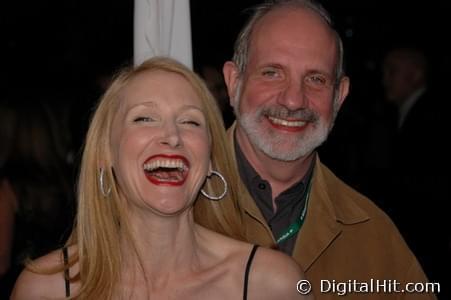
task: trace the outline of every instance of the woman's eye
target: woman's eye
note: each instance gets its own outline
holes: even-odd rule
[[[136,123],[147,122],[153,121],[153,119],[149,117],[143,117],[139,116],[141,117],[137,117],[132,121]]]
[[[196,121],[192,120],[186,120],[182,121],[182,125],[183,124],[191,125],[196,127],[200,126],[200,123]]]

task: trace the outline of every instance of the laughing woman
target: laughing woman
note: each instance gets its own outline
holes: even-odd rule
[[[296,282],[303,277],[297,265],[288,256],[272,250],[256,247],[238,240],[242,236],[240,219],[227,219],[220,214],[223,209],[238,209],[235,200],[242,189],[237,181],[239,177],[224,144],[226,139],[219,111],[206,87],[196,75],[180,64],[168,58],[152,58],[136,68],[123,71],[113,82],[99,103],[88,131],[79,180],[78,197],[78,214],[75,228],[65,248],[51,253],[31,263],[17,281],[12,299],[245,299],[303,299],[296,289]],[[205,206],[212,205],[215,212],[202,227],[194,221],[193,204],[196,200]]]

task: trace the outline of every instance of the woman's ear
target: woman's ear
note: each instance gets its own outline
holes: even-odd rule
[[[207,177],[211,176],[213,169],[213,165],[211,160],[210,159],[207,175]]]

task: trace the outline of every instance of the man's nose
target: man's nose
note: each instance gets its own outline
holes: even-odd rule
[[[288,82],[285,88],[279,96],[278,103],[283,106],[292,111],[298,110],[306,107],[307,103],[307,99],[303,85],[301,82]]]

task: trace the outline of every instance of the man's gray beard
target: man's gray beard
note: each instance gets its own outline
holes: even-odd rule
[[[246,134],[249,140],[253,146],[261,151],[270,158],[282,161],[293,161],[309,155],[327,139],[329,133],[333,127],[339,109],[338,102],[334,98],[334,103],[332,120],[329,126],[319,116],[314,120],[312,117],[311,124],[313,126],[311,131],[295,139],[287,135],[277,134],[277,130],[271,131],[266,130],[260,125],[264,117],[263,111],[268,109],[262,106],[253,113],[246,113],[242,114],[239,112],[241,93],[241,86],[239,84],[237,96],[238,98],[234,109],[237,120],[239,124]]]
[[[329,130],[324,123],[319,121],[315,124],[313,124],[314,129],[310,135],[299,136],[299,137],[295,139],[290,136],[279,134],[275,131],[270,131],[266,130],[260,126],[261,121],[257,120],[255,116],[259,113],[252,114],[246,113],[238,116],[238,120],[239,124],[247,135],[251,143],[258,149],[271,158],[282,161],[293,161],[308,155],[326,140]],[[257,118],[261,120],[263,117]]]

